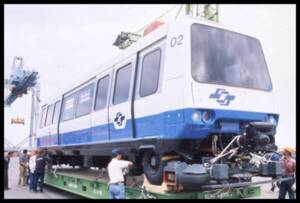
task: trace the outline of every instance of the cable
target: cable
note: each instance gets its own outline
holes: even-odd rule
[[[181,5],[179,9],[177,14],[176,14],[175,18],[176,20],[178,16],[182,9],[184,5]]]

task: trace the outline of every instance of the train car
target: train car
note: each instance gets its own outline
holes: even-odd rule
[[[36,143],[38,148],[45,149],[51,154],[54,163],[68,163],[73,165],[106,167],[110,159],[112,149],[117,148],[121,149],[127,158],[133,161],[135,165],[131,172],[135,175],[145,174],[150,183],[157,185],[162,183],[168,161],[165,157],[176,157],[180,162],[188,164],[217,165],[228,168],[229,174],[244,173],[255,173],[262,168],[257,166],[256,171],[251,171],[253,160],[256,155],[261,157],[276,149],[275,138],[279,115],[275,107],[271,80],[261,45],[258,39],[231,30],[219,24],[192,17],[186,17],[162,25],[136,42],[116,57],[104,64],[90,77],[64,91],[54,99],[42,105],[40,127],[37,133]]]

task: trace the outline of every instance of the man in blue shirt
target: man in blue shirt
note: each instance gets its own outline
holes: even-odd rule
[[[40,190],[38,191],[43,192],[43,188],[44,180],[45,170],[46,162],[49,163],[50,163],[50,159],[45,155],[45,151],[43,150],[39,150],[36,159],[36,167],[35,169],[36,181],[35,183],[36,185],[39,181]],[[34,188],[38,188],[37,187],[35,184],[35,186]]]
[[[26,170],[28,166],[29,160],[27,153],[27,149],[23,150],[23,155],[20,157],[19,162],[20,163],[19,168],[20,173],[19,176],[19,183],[18,183],[20,186],[23,181],[23,184],[22,185],[25,186],[27,182],[27,177]]]
[[[282,157],[282,155],[280,154],[281,153],[275,152],[271,155],[270,160],[273,161],[280,161]],[[277,185],[278,188],[279,187],[279,183],[278,182],[274,183],[276,182],[272,182],[272,186],[270,190],[273,192],[274,192],[274,191]]]

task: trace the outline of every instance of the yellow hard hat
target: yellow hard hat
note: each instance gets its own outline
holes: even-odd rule
[[[289,146],[282,148],[281,151],[286,151],[292,154],[294,151],[295,153],[295,149]]]

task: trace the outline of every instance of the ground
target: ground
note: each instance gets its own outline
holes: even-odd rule
[[[20,186],[18,185],[19,173],[19,158],[17,157],[12,157],[10,162],[8,174],[9,174],[9,183],[10,190],[5,190],[4,195],[4,199],[77,199],[82,197],[79,197],[79,196],[59,190],[51,187],[45,186],[43,194],[39,192],[35,193],[29,192],[29,187],[27,186]]]

